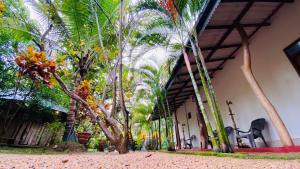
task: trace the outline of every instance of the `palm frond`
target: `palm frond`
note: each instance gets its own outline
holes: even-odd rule
[[[137,11],[149,10],[160,11],[160,12],[165,14],[167,15],[169,14],[168,11],[161,7],[161,6],[157,1],[153,0],[141,0],[137,5],[136,7],[135,7]]]
[[[62,3],[62,9],[63,19],[65,20],[66,26],[69,30],[70,30],[73,41],[79,44],[80,44],[82,39],[83,40],[88,39],[87,35],[90,31],[90,17],[88,16],[92,15],[90,10],[89,7],[89,1],[87,0],[64,0]]]

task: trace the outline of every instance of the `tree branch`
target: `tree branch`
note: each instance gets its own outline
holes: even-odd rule
[[[66,85],[65,85],[63,81],[57,74],[58,73],[53,73],[54,78],[55,78],[64,92],[65,93],[70,97],[75,100],[81,103],[88,111],[96,121],[99,125],[102,130],[108,139],[113,142],[117,141],[115,137],[111,134],[107,127],[100,121],[101,118],[92,110],[86,101],[85,101],[80,97],[74,93],[70,91]],[[108,112],[104,109],[103,105],[99,105],[100,109],[104,112]],[[112,119],[106,119],[109,121]]]

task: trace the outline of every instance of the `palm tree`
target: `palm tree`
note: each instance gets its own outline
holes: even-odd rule
[[[137,133],[140,133],[144,131],[150,131],[151,127],[151,122],[148,118],[151,114],[153,110],[153,103],[151,102],[144,103],[142,102],[137,102],[133,107],[132,112],[133,116],[132,118],[132,122],[136,127]]]
[[[195,26],[189,26],[194,25],[193,21],[197,20],[202,8],[205,1],[193,0],[179,0],[175,1],[171,0],[160,0],[158,5],[157,1],[150,0],[146,0],[141,2],[139,6],[139,10],[154,10],[158,14],[158,18],[150,24],[149,28],[155,28],[159,27],[168,28],[176,32],[182,41],[177,44],[172,46],[180,47],[191,78],[195,93],[198,104],[204,117],[205,122],[207,126],[208,133],[212,139],[213,145],[216,151],[231,152],[228,139],[220,113],[216,98],[211,82],[200,48],[198,44],[197,34]],[[207,118],[200,94],[199,93],[198,87],[196,84],[195,79],[190,67],[188,55],[186,49],[191,47],[185,45],[186,40],[190,41],[192,51],[196,61],[202,85],[203,85],[204,92],[208,102],[210,113],[213,118],[218,134],[220,146],[217,143],[213,136],[211,126]],[[186,34],[190,36],[190,39],[185,39]]]
[[[39,17],[43,19],[41,24],[51,25],[51,29],[49,29],[49,34],[53,36],[60,36],[62,39],[56,39],[66,50],[62,53],[67,55],[73,63],[73,77],[74,79],[73,92],[76,92],[76,90],[82,81],[86,79],[87,74],[91,68],[92,63],[95,62],[96,57],[98,56],[96,52],[89,50],[94,46],[92,45],[97,45],[95,36],[97,35],[95,22],[90,23],[91,19],[88,19],[94,15],[90,9],[90,4],[88,0],[74,1],[70,0],[66,0],[61,3],[57,2],[47,1],[33,1],[31,4],[34,8],[39,13]],[[75,141],[74,127],[76,110],[78,109],[78,103],[74,99],[70,99],[69,112],[68,111],[66,130],[64,136],[64,141]],[[49,48],[45,50],[53,50]]]
[[[123,2],[113,1],[103,1],[99,2],[96,0],[93,1],[85,0],[76,1],[72,0],[61,1],[63,2],[53,1],[34,1],[32,5],[40,12],[42,19],[38,21],[47,21],[40,25],[50,25],[46,30],[46,34],[42,34],[36,39],[32,39],[40,49],[40,53],[46,51],[50,58],[52,53],[58,55],[66,55],[72,64],[73,75],[81,81],[85,79],[92,79],[91,72],[97,72],[100,68],[101,72],[98,71],[98,75],[102,77],[102,74],[107,74],[106,83],[102,92],[102,100],[97,107],[102,111],[98,112],[92,108],[87,101],[79,96],[76,90],[76,84],[74,89],[70,89],[60,77],[61,73],[56,72],[51,72],[63,91],[72,99],[70,109],[68,124],[70,126],[74,125],[74,110],[75,102],[84,107],[85,111],[91,115],[96,121],[106,136],[121,154],[128,152],[127,148],[128,140],[128,113],[125,103],[124,91],[122,82],[123,70],[122,58],[124,54],[123,49],[127,44],[133,28],[130,24],[125,25],[123,21],[124,15],[123,8],[124,10]],[[115,114],[119,113],[116,106],[117,98],[117,91],[119,91],[120,104],[124,122],[120,124],[116,118]],[[113,98],[111,111],[104,109],[104,103],[108,96]],[[49,35],[54,35],[54,39],[49,39]],[[33,34],[31,28],[26,31]],[[100,59],[105,54],[104,58],[109,60]],[[116,25],[120,28],[117,32]],[[72,131],[72,127],[68,128]],[[106,62],[110,65],[105,65]],[[122,124],[122,129],[119,128]]]
[[[157,103],[158,108],[163,114],[165,121],[165,134],[167,138],[167,142],[170,143],[172,139],[170,135],[169,134],[172,129],[173,129],[172,124],[170,121],[170,114],[168,106],[166,100],[166,95],[165,90],[162,83],[162,79],[164,75],[164,65],[163,65],[159,68],[158,69],[150,65],[145,65],[141,67],[137,70],[141,73],[142,77],[142,83],[139,84],[142,85],[146,85],[148,90],[152,95],[153,96],[149,96],[153,98],[152,100]],[[160,128],[159,131],[159,140],[161,140]],[[160,114],[159,117],[159,124],[161,120]]]

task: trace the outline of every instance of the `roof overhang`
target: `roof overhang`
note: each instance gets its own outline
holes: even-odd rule
[[[292,3],[294,0],[221,0],[220,4],[218,0],[209,0],[202,14],[200,15],[197,27],[199,42],[203,54],[205,58],[206,64],[211,77],[213,78],[216,73],[222,70],[226,62],[235,58],[235,55],[241,46],[241,41],[238,33],[235,29],[236,25],[239,25],[243,27],[247,33],[249,39],[253,38],[256,32],[263,27],[271,26],[272,18],[279,9],[286,3]],[[171,112],[173,112],[178,108],[189,98],[194,94],[193,86],[184,62],[183,56],[180,56],[165,87],[167,91],[167,97]],[[198,84],[201,85],[195,61],[191,56],[190,59],[192,70]],[[156,119],[158,116],[158,112],[156,109],[152,119]]]

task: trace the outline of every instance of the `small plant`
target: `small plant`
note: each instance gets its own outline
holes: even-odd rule
[[[62,142],[62,139],[65,128],[65,124],[61,122],[57,121],[52,122],[47,124],[47,129],[48,127],[49,132],[53,133],[50,143],[51,144],[58,144]]]
[[[169,151],[175,151],[175,145],[174,141],[172,141],[169,143],[168,150]]]
[[[75,129],[76,133],[80,133],[85,132],[92,134],[93,132],[92,127],[93,129],[93,126],[89,119],[87,119],[89,118],[85,119],[79,123],[79,124]]]

